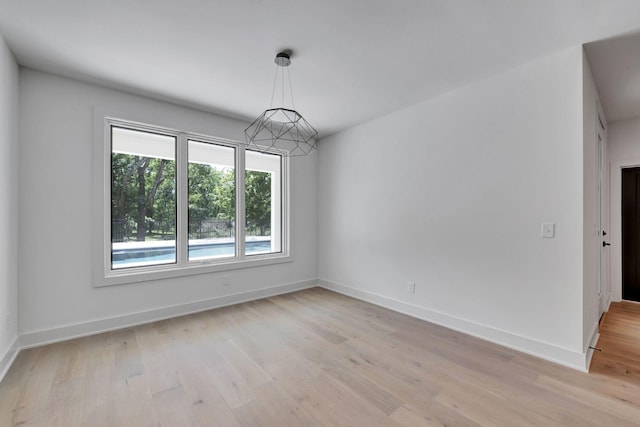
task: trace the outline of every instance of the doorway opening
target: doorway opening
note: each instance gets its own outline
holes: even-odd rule
[[[622,299],[633,301],[640,302],[640,167],[623,168],[621,173],[622,177],[622,216],[621,220],[622,232]]]

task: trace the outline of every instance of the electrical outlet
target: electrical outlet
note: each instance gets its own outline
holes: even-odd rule
[[[229,276],[227,275],[226,274],[223,278],[223,286],[228,286],[230,285]]]
[[[412,294],[415,293],[415,282],[413,282],[409,281],[407,285],[407,291]]]
[[[554,238],[555,236],[555,224],[553,223],[542,223],[542,227],[541,234],[543,238]]]

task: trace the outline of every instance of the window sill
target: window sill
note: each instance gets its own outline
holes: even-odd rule
[[[122,269],[123,270],[110,270],[104,273],[99,277],[94,277],[94,287],[101,287],[167,279],[202,274],[213,273],[231,270],[264,266],[283,263],[292,262],[293,260],[291,256],[282,254],[276,255],[270,255],[266,256],[261,256],[257,255],[248,259],[236,260],[232,260],[221,262],[193,262],[188,265],[179,267],[174,264],[161,266],[155,266],[147,268],[136,268],[135,271]]]

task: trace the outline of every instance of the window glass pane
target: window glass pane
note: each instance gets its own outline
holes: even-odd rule
[[[281,156],[274,154],[265,154],[246,150],[245,190],[245,209],[246,223],[245,230],[246,234],[245,251],[247,255],[281,252],[282,207],[281,188]]]
[[[229,257],[235,257],[235,148],[188,140],[188,228],[189,232],[188,257],[189,261]]]
[[[116,127],[111,127],[111,268],[116,269],[172,263],[176,263],[176,210],[175,137]]]

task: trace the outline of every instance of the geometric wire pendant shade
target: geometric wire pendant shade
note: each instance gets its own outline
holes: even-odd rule
[[[245,136],[250,148],[265,152],[275,152],[287,157],[303,156],[308,154],[317,147],[317,132],[297,111],[283,108],[274,108],[264,111],[245,131]]]
[[[295,109],[282,107],[270,108],[266,110],[245,129],[245,139],[249,149],[266,153],[276,153],[286,157],[304,156],[317,148],[318,132]],[[291,64],[289,52],[279,52],[275,59],[275,63],[280,67],[287,67]],[[282,88],[283,94],[282,98],[284,103],[284,82]],[[291,90],[291,99],[293,105],[293,96]],[[276,84],[274,80],[274,94]],[[291,83],[289,79],[290,88]]]

